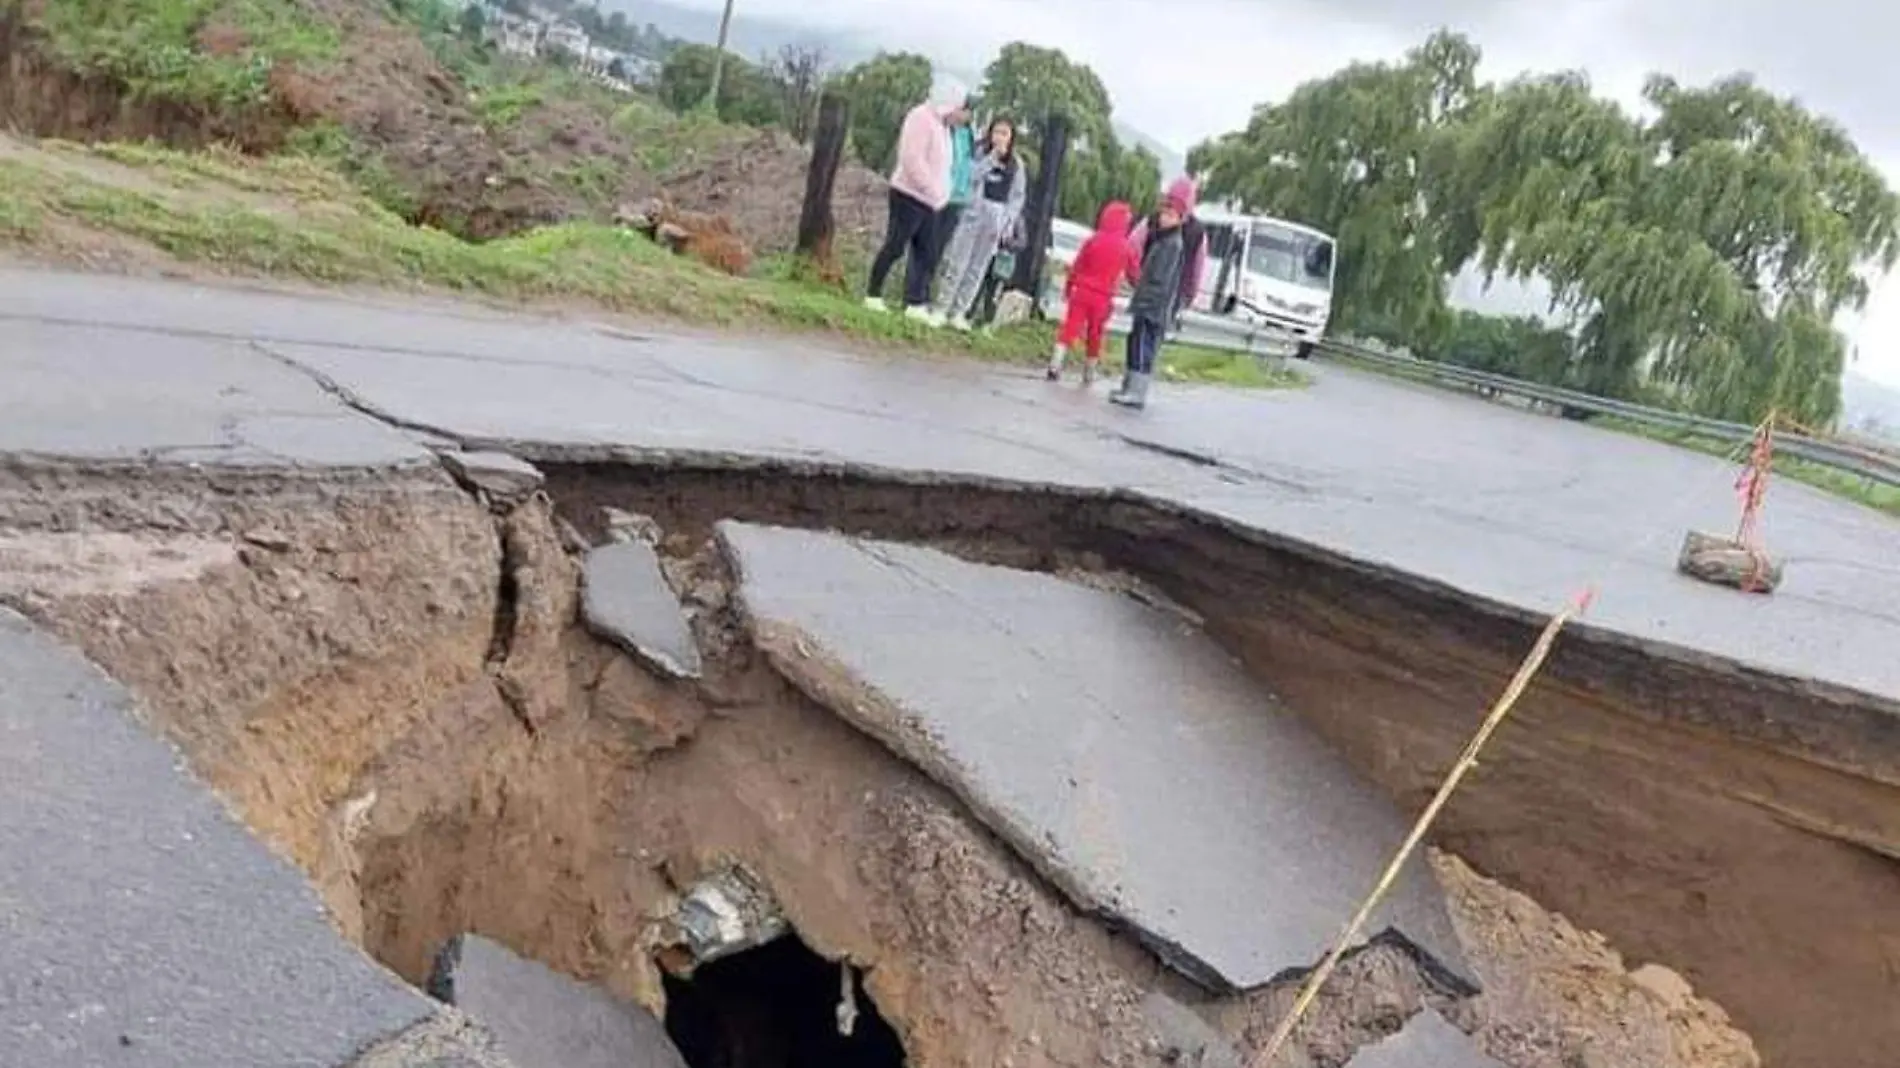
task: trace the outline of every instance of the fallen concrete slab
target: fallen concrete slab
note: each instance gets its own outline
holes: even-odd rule
[[[432,1017],[433,1004],[336,935],[303,875],[249,836],[213,796],[183,772],[173,751],[135,722],[132,698],[96,668],[7,609],[0,609],[0,855],[16,860],[0,869],[0,1064],[12,1066],[199,1068],[212,1065],[342,1065],[365,1050]]]
[[[949,788],[1080,906],[1126,925],[1180,971],[1218,991],[1253,988],[1314,965],[1371,886],[1408,829],[1400,813],[1291,713],[1277,707],[1216,645],[1184,621],[1125,596],[1047,576],[966,562],[932,550],[794,530],[722,523],[718,533],[739,578],[738,600],[757,641],[783,674]],[[1455,976],[1463,976],[1462,957],[1437,886],[1421,862],[1411,865],[1368,931],[1395,931]]]
[[[1471,1038],[1448,1023],[1436,1012],[1428,1008],[1416,1013],[1399,1032],[1378,1043],[1364,1048],[1348,1063],[1347,1068],[1503,1068],[1502,1064],[1481,1052]]]
[[[545,480],[543,473],[534,466],[507,453],[491,451],[468,452],[445,450],[439,454],[443,464],[462,486],[482,495],[494,505],[503,509],[515,507],[541,488]]]
[[[655,550],[643,541],[617,542],[591,550],[584,560],[582,578],[582,616],[591,632],[617,645],[655,669],[674,678],[698,678],[702,671],[701,657],[677,597],[665,579]]]
[[[685,1062],[661,1023],[640,1006],[620,1001],[602,989],[573,980],[477,935],[463,935],[452,941],[439,957],[431,990],[486,1026],[495,1036],[500,1049],[517,1068],[685,1068]]]

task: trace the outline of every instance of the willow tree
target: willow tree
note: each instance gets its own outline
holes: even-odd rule
[[[1895,259],[1897,201],[1882,177],[1838,126],[1739,77],[1694,90],[1655,76],[1644,91],[1655,116],[1646,123],[1593,96],[1582,76],[1568,74],[1516,81],[1491,96],[1459,133],[1461,160],[1445,186],[1479,207],[1483,264],[1488,270],[1549,279],[1557,302],[1579,325],[1581,371],[1587,388],[1625,396],[1647,392],[1708,415],[1752,421],[1774,408],[1815,425],[1827,424],[1837,413],[1845,342],[1832,325],[1839,313],[1865,305],[1870,269],[1890,267]]]
[[[1336,236],[1337,316],[1347,326],[1374,320],[1395,323],[1405,331],[1422,332],[1443,321],[1447,279],[1471,253],[1475,242],[1454,232],[1460,216],[1435,205],[1433,176],[1452,165],[1447,153],[1458,124],[1480,97],[1474,74],[1480,51],[1462,35],[1440,32],[1396,63],[1358,63],[1297,88],[1285,101],[1257,108],[1246,128],[1196,147],[1189,157],[1190,169],[1203,177],[1207,197],[1236,200],[1243,210],[1268,213],[1317,227]]]

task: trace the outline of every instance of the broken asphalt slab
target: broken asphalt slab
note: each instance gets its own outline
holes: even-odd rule
[[[654,548],[642,541],[632,540],[607,544],[590,550],[583,561],[581,616],[591,632],[626,651],[655,670],[673,679],[697,679],[703,670],[701,656],[678,599],[666,579]]]
[[[345,1066],[364,1050],[429,1020],[436,1006],[335,934],[304,875],[250,836],[210,793],[185,773],[175,752],[138,722],[132,698],[90,663],[0,607],[0,854],[14,861],[0,867],[0,1064],[12,1066],[199,1068],[215,1065]]]
[[[1774,598],[1744,599],[1676,575],[1672,567],[1683,531],[1733,519],[1733,465],[1691,451],[1331,367],[1317,367],[1311,389],[1270,394],[1170,387],[1142,414],[1108,411],[1098,398],[1017,375],[923,362],[860,359],[822,351],[823,343],[651,336],[631,341],[582,324],[443,303],[271,292],[0,267],[0,371],[14,387],[0,401],[0,450],[85,457],[135,452],[202,463],[286,455],[312,462],[412,449],[409,440],[361,411],[540,463],[580,458],[682,464],[795,465],[927,482],[1059,487],[1074,493],[1124,492],[1373,568],[1414,576],[1539,617],[1593,584],[1601,594],[1579,632],[1635,639],[1679,660],[1719,657],[1780,675],[1831,683],[1900,702],[1900,617],[1900,570],[1869,562],[1900,558],[1900,522],[1792,482],[1778,482],[1767,509],[1769,548],[1788,559],[1788,581]],[[261,375],[301,371],[336,392],[325,408],[306,390],[280,419],[246,401]]]
[[[757,642],[787,678],[960,796],[978,816],[1080,906],[1131,929],[1181,972],[1219,992],[1251,989],[1315,965],[1371,887],[1408,831],[1405,818],[1299,719],[1267,698],[1224,651],[1184,620],[1123,595],[1044,575],[967,562],[930,549],[726,522],[717,531],[737,577],[736,598]],[[1462,958],[1439,888],[1422,862],[1412,862],[1366,930],[1394,930],[1452,974],[1464,977]]]
[[[463,935],[451,941],[439,956],[430,988],[491,1031],[499,1049],[516,1068],[686,1068],[685,1062],[660,1021],[640,1006],[620,1001],[602,989],[572,979],[477,935]]]
[[[1502,1064],[1483,1053],[1471,1037],[1458,1030],[1430,1008],[1425,1008],[1414,1015],[1399,1032],[1361,1049],[1345,1068],[1503,1068]]]
[[[479,494],[497,508],[506,511],[521,503],[543,486],[545,478],[541,471],[530,464],[506,453],[487,451],[465,452],[445,449],[439,455],[444,466],[464,489]]]

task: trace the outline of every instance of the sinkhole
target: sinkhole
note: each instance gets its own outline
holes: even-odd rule
[[[763,944],[701,965],[687,977],[665,974],[666,1028],[691,1068],[899,1068],[907,1062],[901,1040],[864,990],[862,972],[848,964],[826,961],[792,932]]]

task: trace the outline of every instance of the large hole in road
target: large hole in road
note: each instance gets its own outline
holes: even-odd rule
[[[1132,502],[787,471],[724,471],[549,463],[547,488],[560,518],[532,505],[501,521],[435,475],[414,473],[331,482],[62,472],[40,479],[0,474],[0,596],[70,640],[140,695],[158,725],[263,837],[309,871],[344,932],[419,986],[445,940],[473,931],[655,1011],[691,1045],[683,1008],[737,1004],[708,984],[727,964],[741,987],[779,968],[757,950],[702,966],[684,985],[656,965],[654,932],[697,879],[739,860],[769,884],[808,953],[817,1022],[835,1027],[841,960],[863,967],[860,1028],[881,1017],[915,1065],[1151,1064],[1159,1041],[1144,1003],[1164,993],[1241,1046],[1261,1041],[1290,992],[1209,1001],[1030,872],[950,795],[775,676],[734,629],[710,524],[728,517],[929,543],[966,557],[1137,585],[1179,604],[1408,811],[1417,811],[1528,643],[1533,623],[1403,579]],[[1440,866],[1486,994],[1462,1006],[1444,1002],[1403,955],[1378,948],[1351,960],[1304,1048],[1330,1066],[1433,1003],[1512,1068],[1749,1068],[1754,1055],[1723,1015],[1645,961],[1676,967],[1755,1035],[1772,1063],[1882,1068],[1900,1030],[1891,1008],[1900,936],[1893,913],[1900,790],[1810,749],[1852,729],[1851,700],[1579,639],[1563,645],[1496,750],[1453,805],[1437,842],[1459,857]],[[709,670],[695,685],[662,680],[574,624],[574,540],[601,541],[608,506],[653,518],[673,584],[696,615]],[[1752,722],[1803,723],[1801,745],[1761,735]],[[1605,934],[1629,959],[1538,907],[1540,901]],[[1869,735],[1857,752],[1891,763]]]
[[[665,976],[666,1025],[690,1068],[902,1068],[906,1058],[900,1039],[864,990],[859,972],[848,965],[829,962],[814,952],[795,934],[788,934],[762,945],[703,965],[686,977]]]

